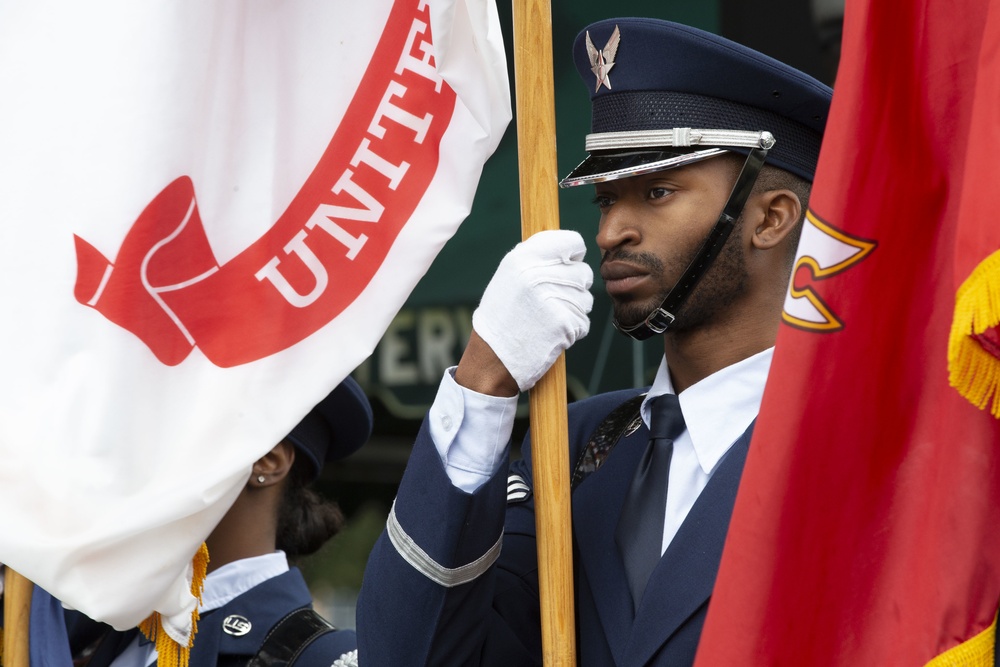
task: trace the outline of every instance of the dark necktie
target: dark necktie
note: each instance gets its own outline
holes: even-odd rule
[[[685,425],[676,394],[666,394],[650,400],[650,439],[627,493],[616,531],[616,540],[624,562],[626,575],[633,601],[633,609],[637,610],[650,575],[661,557],[668,475],[674,439],[684,431]]]

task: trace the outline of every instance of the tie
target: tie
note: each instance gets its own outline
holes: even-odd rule
[[[649,577],[661,556],[668,475],[674,440],[686,428],[676,394],[665,394],[651,400],[650,439],[627,493],[616,531],[616,540],[624,562],[626,575],[633,601],[633,610],[637,610]]]

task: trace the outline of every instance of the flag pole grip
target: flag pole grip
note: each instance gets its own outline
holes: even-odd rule
[[[543,661],[545,667],[576,666],[574,605],[565,355],[560,355],[556,362],[529,393],[532,449]],[[550,0],[513,0],[515,88],[522,237],[526,238],[540,231],[559,228],[551,13]]]
[[[3,667],[29,667],[29,654],[28,635],[31,597],[33,588],[32,582],[19,574],[9,567],[5,567],[3,596],[4,612],[3,643]]]

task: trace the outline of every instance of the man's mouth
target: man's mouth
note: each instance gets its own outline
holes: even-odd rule
[[[606,286],[607,292],[612,296],[623,295],[633,290],[649,277],[649,269],[622,261],[609,261],[601,265],[600,272]]]

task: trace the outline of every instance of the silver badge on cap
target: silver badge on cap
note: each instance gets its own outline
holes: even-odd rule
[[[234,614],[226,617],[223,622],[223,629],[225,633],[235,636],[242,636],[247,634],[251,629],[252,625],[250,621],[243,616]]]
[[[617,24],[614,30],[603,50],[597,50],[592,41],[588,30],[585,37],[587,50],[592,70],[596,77],[595,93],[599,90],[602,84],[611,90],[611,84],[608,73],[615,63],[615,59],[620,40],[620,33]]]

